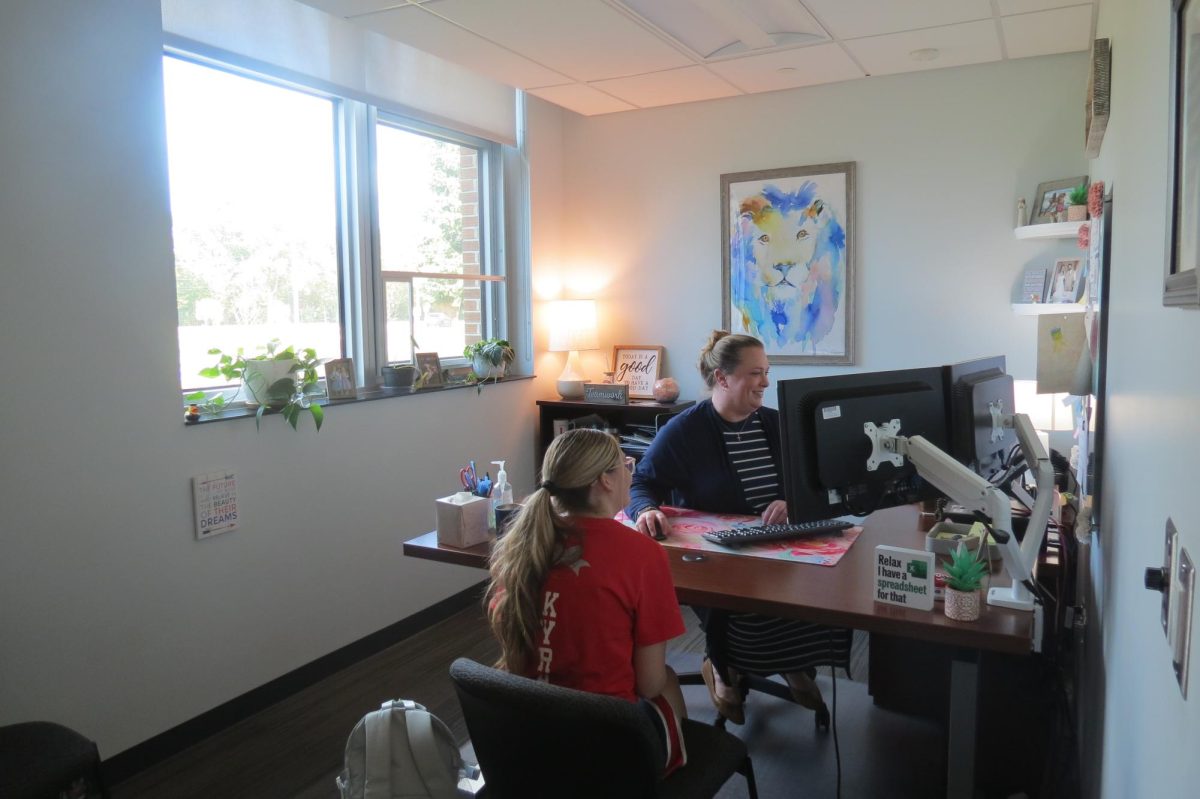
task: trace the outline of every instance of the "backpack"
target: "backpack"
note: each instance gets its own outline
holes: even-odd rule
[[[477,765],[464,762],[447,725],[418,703],[406,700],[384,702],[380,710],[367,713],[354,727],[346,743],[343,772],[336,779],[341,799],[463,799],[473,797],[482,784]]]

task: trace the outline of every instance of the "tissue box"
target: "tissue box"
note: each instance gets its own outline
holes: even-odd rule
[[[489,503],[488,499],[465,492],[460,493],[436,500],[437,516],[437,539],[439,544],[463,548],[472,546],[487,541],[489,537],[487,514]]]

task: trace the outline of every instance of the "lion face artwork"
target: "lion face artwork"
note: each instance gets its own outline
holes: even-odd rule
[[[730,245],[732,329],[759,337],[769,348],[807,355],[844,355],[842,337],[835,334],[844,328],[844,314],[839,314],[845,295],[846,234],[832,203],[821,198],[816,182],[792,180],[795,189],[767,183],[760,190],[736,198],[736,218],[732,220]]]

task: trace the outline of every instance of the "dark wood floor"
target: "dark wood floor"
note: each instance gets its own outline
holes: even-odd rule
[[[340,770],[346,736],[360,717],[389,698],[410,698],[423,704],[447,723],[459,741],[467,741],[466,729],[447,674],[449,664],[460,655],[491,664],[499,653],[479,609],[472,606],[447,620],[313,686],[113,788],[113,799],[272,799],[338,799],[334,779]],[[944,768],[944,737],[936,725],[873,708],[864,683],[838,679],[836,714],[845,797],[876,796],[925,798],[940,793]],[[761,797],[835,796],[836,767],[833,735],[815,730],[812,713],[794,704],[759,694],[751,694],[745,726],[728,728],[749,743]],[[695,671],[702,657],[703,635],[688,611],[689,633],[672,643],[669,658],[678,671]],[[684,688],[691,717],[707,721],[715,717],[704,686]],[[865,681],[865,637],[858,636],[852,658],[852,672]],[[745,782],[736,776],[721,790],[721,799],[746,797]],[[817,678],[828,703],[832,704],[834,687],[826,673]]]

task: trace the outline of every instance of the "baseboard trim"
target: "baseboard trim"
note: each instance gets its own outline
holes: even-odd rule
[[[319,658],[103,761],[102,770],[105,783],[113,786],[292,695],[445,619],[481,600],[484,581],[461,591],[391,625]]]

